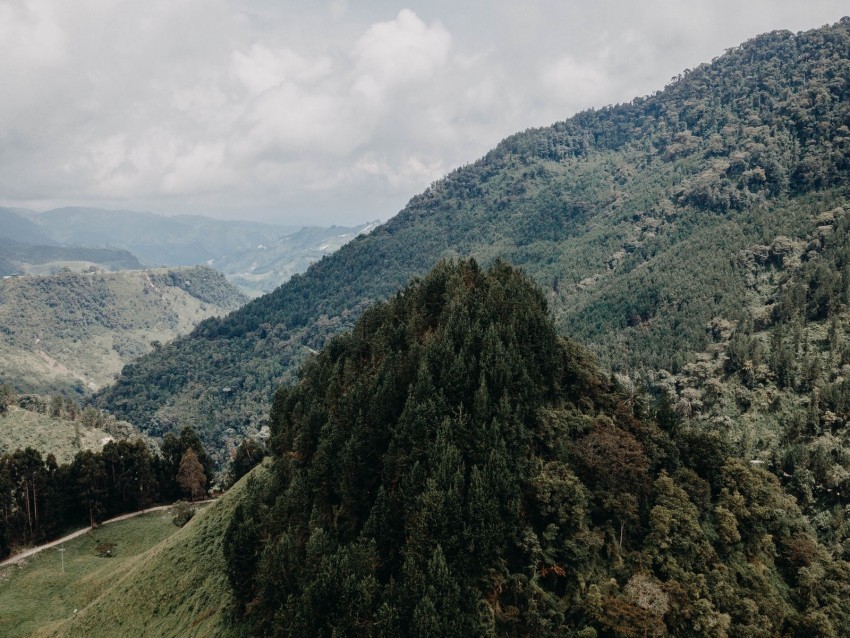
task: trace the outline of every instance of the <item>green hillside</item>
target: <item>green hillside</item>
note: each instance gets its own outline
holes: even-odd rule
[[[14,277],[0,281],[0,379],[15,386],[18,391],[50,393],[60,392],[84,394],[111,382],[125,363],[192,329],[200,320],[234,310],[247,300],[216,271],[200,267],[187,269],[134,271],[112,273],[94,272]]]
[[[33,636],[79,636],[111,638],[118,636],[143,636],[153,638],[171,636],[201,637],[210,636],[222,637],[243,635],[229,627],[226,621],[230,605],[230,596],[226,575],[223,569],[222,538],[236,505],[242,497],[246,478],[213,504],[205,508],[185,526],[123,565],[120,571],[111,572],[110,580],[98,579],[90,587],[90,593],[73,615],[69,604],[63,606],[66,611],[54,622],[44,624]],[[137,528],[133,520],[123,523],[129,532]],[[113,534],[120,546],[122,534]],[[263,476],[262,468],[255,471],[254,475]],[[167,525],[174,529],[169,516]],[[44,612],[37,617],[46,618]]]
[[[85,450],[101,451],[107,441],[136,438],[138,434],[129,423],[101,418],[89,419],[90,413],[86,413],[85,418],[78,414],[73,420],[66,415],[54,416],[35,410],[25,409],[15,406],[9,406],[6,411],[0,414],[0,455],[30,448],[37,450],[45,457],[49,454],[53,454],[58,464],[70,463],[78,451]]]
[[[352,332],[336,337],[302,371],[298,384],[278,391],[272,411],[272,480],[250,485],[224,536],[224,552],[239,619],[247,624],[247,636],[390,636],[397,637],[572,636],[607,638],[679,636],[730,638],[843,635],[850,622],[850,567],[841,538],[819,541],[812,524],[771,473],[734,455],[724,439],[712,431],[677,422],[606,381],[578,345],[557,335],[543,295],[519,272],[498,261],[485,272],[473,262],[443,263],[388,301],[367,310]]]
[[[625,104],[584,112],[550,127],[525,131],[505,140],[483,158],[455,171],[412,200],[395,218],[314,265],[303,275],[224,318],[205,321],[192,334],[126,367],[117,383],[100,394],[99,405],[156,432],[163,416],[202,428],[208,442],[215,443],[225,429],[261,426],[275,386],[293,380],[298,364],[330,336],[350,326],[370,302],[387,297],[446,257],[473,255],[484,264],[498,256],[522,267],[546,292],[559,330],[588,344],[606,369],[636,375],[662,367],[676,374],[712,344],[711,321],[745,322],[751,297],[748,267],[735,256],[784,237],[797,242],[814,233],[820,214],[846,205],[850,173],[846,146],[850,141],[850,19],[838,24],[804,33],[774,32],[752,39],[712,62],[687,71],[661,92]]]

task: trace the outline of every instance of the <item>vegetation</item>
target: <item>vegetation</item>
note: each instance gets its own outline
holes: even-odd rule
[[[113,273],[92,272],[20,277],[0,280],[0,378],[15,386],[17,391],[72,394],[78,398],[110,382],[126,362],[190,330],[202,319],[237,308],[248,299],[227,283],[222,275],[207,267],[189,269],[140,271]]]
[[[231,432],[253,434],[264,426],[274,387],[295,381],[295,371],[312,350],[319,350],[330,336],[350,328],[369,303],[387,297],[446,257],[472,255],[485,265],[498,256],[522,267],[546,292],[559,330],[588,344],[606,369],[638,376],[639,371],[663,368],[677,374],[712,343],[705,326],[715,318],[739,322],[750,300],[749,270],[733,257],[754,246],[771,246],[780,235],[796,241],[809,234],[817,216],[846,202],[850,67],[847,60],[850,20],[806,33],[773,32],[750,41],[712,62],[687,72],[659,93],[621,105],[583,113],[551,127],[526,131],[508,138],[480,160],[455,171],[415,198],[391,221],[352,242],[270,294],[221,319],[203,321],[192,334],[126,367],[116,385],[104,390],[97,402],[155,433],[163,420],[195,424],[210,447],[219,447]]]
[[[78,636],[112,638],[117,635],[138,636],[234,637],[247,635],[227,625],[231,597],[226,575],[223,569],[222,537],[237,503],[241,500],[245,483],[250,477],[235,486],[214,503],[207,506],[182,528],[178,529],[164,516],[164,522],[174,533],[129,564],[108,583],[99,583],[96,596],[88,604],[78,606],[78,614],[64,613],[61,621],[42,626],[35,636]],[[265,470],[259,467],[252,475],[262,479]],[[134,519],[126,522],[131,529]],[[4,601],[0,592],[0,605]]]
[[[10,385],[0,385],[0,454],[30,447],[36,449],[44,456],[52,454],[59,463],[70,463],[77,452],[84,450],[100,451],[108,441],[145,438],[152,446],[151,441],[139,433],[131,424],[121,421],[90,406],[83,408],[74,400],[57,395],[50,397],[26,394],[18,396]]]
[[[141,268],[140,262],[128,251],[118,250],[60,246],[46,246],[32,245],[16,242],[4,236],[0,238],[0,275],[10,275],[32,273],[37,270],[52,269],[56,271],[78,264],[78,269],[96,267],[110,270],[137,269]]]
[[[163,456],[153,455],[142,441],[110,441],[98,452],[84,450],[77,453],[71,463],[59,465],[52,453],[43,458],[40,452],[30,447],[0,456],[0,558],[4,558],[16,547],[43,542],[59,536],[70,527],[94,524],[122,513],[137,511],[157,502],[174,500],[174,494],[185,491],[194,499],[205,494],[206,486],[203,463],[211,463],[197,436],[187,427],[179,438],[169,435],[163,445]],[[187,460],[177,468],[174,458]]]
[[[165,512],[156,512],[99,528],[65,543],[63,555],[55,548],[43,551],[20,564],[0,568],[0,635],[9,638],[28,636],[50,635],[79,612],[94,604],[130,571],[143,561],[153,548],[159,546],[170,536],[178,532]],[[98,555],[97,546],[111,546],[112,550],[108,560]],[[121,635],[120,624],[112,628],[112,636]],[[124,609],[127,605],[121,604],[115,609]],[[143,630],[134,635],[146,635]],[[63,635],[92,635],[68,633]]]
[[[578,345],[558,337],[542,293],[518,272],[499,262],[484,272],[472,261],[440,265],[426,278],[366,312],[352,332],[331,340],[321,354],[304,367],[298,384],[278,391],[272,412],[274,465],[269,480],[251,483],[224,536],[224,551],[241,629],[250,635],[299,636],[727,636],[731,637],[835,635],[850,622],[850,564],[819,543],[815,531],[772,474],[734,457],[721,438],[653,416],[641,400],[609,384]]]

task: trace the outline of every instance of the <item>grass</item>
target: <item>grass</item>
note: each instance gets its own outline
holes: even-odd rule
[[[19,636],[56,637],[77,636],[112,638],[123,636],[163,637],[167,636],[198,637],[212,636],[224,638],[241,635],[227,623],[230,594],[225,572],[221,541],[246,479],[245,478],[220,499],[202,511],[183,528],[174,528],[169,515],[160,512],[107,526],[66,544],[66,575],[60,573],[60,558],[56,550],[47,550],[20,568],[7,568],[0,578],[0,636]],[[93,549],[101,542],[115,542],[114,558],[98,558]]]
[[[39,450],[45,458],[48,453],[53,453],[60,464],[72,462],[76,452],[88,449],[99,451],[103,448],[102,440],[112,435],[101,429],[84,427],[82,424],[22,409],[15,406],[10,406],[6,415],[0,417],[0,453],[11,452],[29,447]],[[79,441],[76,435],[79,431]]]
[[[149,514],[105,526],[65,543],[65,572],[61,572],[61,555],[56,548],[47,549],[17,565],[0,569],[0,635],[6,637],[29,636],[46,627],[54,626],[73,616],[75,610],[83,610],[100,597],[104,591],[138,562],[143,554],[175,533],[178,529],[172,524],[168,511]],[[111,559],[99,557],[94,549],[102,543],[114,543]]]

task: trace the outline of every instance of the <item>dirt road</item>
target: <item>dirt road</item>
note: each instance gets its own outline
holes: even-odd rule
[[[46,549],[54,547],[86,533],[93,529],[92,527],[85,527],[63,537],[45,544],[23,551],[15,555],[0,562],[0,568],[20,562],[20,561]],[[169,509],[173,505],[162,505],[118,516],[103,522],[98,525],[98,527],[104,525],[142,515],[147,513]],[[211,502],[214,498],[209,500],[196,502],[195,505],[199,505]]]

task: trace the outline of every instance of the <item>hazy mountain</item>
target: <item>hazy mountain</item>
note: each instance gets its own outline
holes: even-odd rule
[[[88,248],[73,246],[38,245],[21,243],[0,236],[0,275],[29,274],[48,274],[59,271],[65,268],[76,271],[85,270],[92,267],[113,270],[140,269],[142,266],[136,257],[126,250],[114,249]]]
[[[546,291],[559,329],[589,344],[607,369],[630,371],[664,367],[676,372],[712,342],[711,319],[743,320],[750,297],[748,273],[734,256],[754,245],[770,245],[779,237],[808,237],[822,212],[846,205],[850,108],[850,63],[847,59],[849,20],[834,26],[799,34],[776,32],[760,36],[685,74],[657,94],[622,105],[581,113],[567,121],[513,135],[477,162],[457,170],[414,199],[396,217],[367,235],[362,235],[278,289],[222,319],[205,321],[189,336],[125,368],[117,384],[102,393],[99,402],[143,427],[162,422],[158,415],[199,426],[211,442],[226,428],[254,427],[264,421],[274,387],[293,378],[296,366],[331,334],[351,326],[366,304],[386,297],[445,257],[473,255],[484,263],[498,256],[523,267]]]
[[[4,238],[25,244],[36,244],[47,245],[56,243],[38,224],[26,218],[26,212],[21,209],[0,208],[0,238]]]
[[[182,216],[168,217],[147,212],[69,207],[42,212],[32,218],[58,243],[99,247],[111,247],[129,250],[148,266],[174,266],[203,264],[212,259],[220,259],[246,250],[296,230],[292,227],[251,222],[224,221],[198,216]]]
[[[325,256],[334,252],[358,235],[370,231],[379,224],[375,222],[353,227],[305,227],[275,239],[271,238],[256,246],[236,254],[208,261],[207,264],[225,273],[230,281],[244,290],[259,294],[272,291],[296,274],[303,272],[313,263]]]
[[[228,312],[245,302],[246,298],[215,271],[204,267],[167,270],[79,273],[65,272],[47,276],[21,276],[0,280],[0,380],[11,384],[21,391],[59,391],[84,393],[109,383],[127,362],[190,330],[202,319]]]

